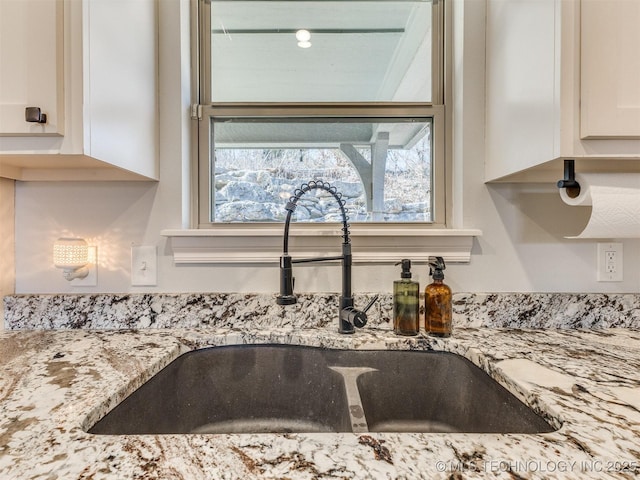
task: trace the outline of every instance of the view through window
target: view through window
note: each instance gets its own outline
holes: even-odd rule
[[[350,220],[354,222],[432,222],[431,207],[431,122],[427,119],[412,122],[390,121],[383,123],[298,123],[280,122],[258,123],[214,123],[214,167],[212,171],[212,209],[215,222],[261,222],[282,221],[286,217],[285,204],[296,188],[311,180],[320,180],[330,183],[343,195]],[[321,190],[316,190],[303,198],[295,212],[296,221],[319,222],[339,221],[339,209],[331,195]]]
[[[442,0],[201,0],[204,30],[201,52],[203,121],[200,128],[200,224],[268,222],[281,222],[286,216],[284,206],[296,188],[311,180],[331,182],[344,197],[351,222],[400,222],[443,223],[444,199],[444,111],[442,89]],[[338,221],[336,203],[322,190],[305,195],[296,209],[296,221],[331,222]]]

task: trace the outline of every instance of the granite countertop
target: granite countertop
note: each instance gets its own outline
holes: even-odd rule
[[[410,338],[395,337],[388,329],[368,327],[349,336],[335,333],[333,328],[319,329],[270,328],[266,329],[214,328],[189,329],[8,331],[0,333],[0,477],[4,479],[192,479],[279,478],[310,479],[374,478],[407,479],[484,478],[490,473],[494,478],[517,479],[542,478],[633,478],[640,473],[640,330],[632,328],[591,330],[541,330],[482,328],[457,328],[450,339],[435,339],[422,335]],[[420,434],[370,433],[366,435],[347,433],[228,435],[153,435],[101,436],[88,434],[85,430],[127,395],[180,354],[197,348],[240,343],[300,344],[345,349],[405,349],[444,350],[466,356],[559,428],[556,432],[540,434]]]

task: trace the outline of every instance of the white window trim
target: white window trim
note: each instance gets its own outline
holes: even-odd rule
[[[475,237],[482,236],[482,231],[475,229],[435,229],[424,225],[414,224],[401,225],[357,224],[350,227],[350,236],[353,247],[352,255],[354,263],[394,263],[403,258],[409,258],[418,263],[425,263],[429,256],[442,256],[447,263],[469,263]],[[222,224],[214,229],[165,229],[160,233],[169,239],[175,264],[240,264],[277,265],[283,250],[283,236],[284,228],[282,224],[253,225],[233,224]],[[341,240],[341,224],[291,224],[289,253],[295,258],[306,258],[339,255]]]

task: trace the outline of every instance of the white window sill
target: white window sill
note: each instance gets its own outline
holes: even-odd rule
[[[409,258],[418,263],[425,263],[429,256],[442,256],[447,263],[469,263],[474,238],[483,235],[478,229],[434,229],[419,225],[392,225],[360,224],[351,226],[350,233],[354,263],[394,263],[403,258]],[[161,235],[168,237],[175,264],[262,264],[277,265],[283,250],[283,224],[250,225],[234,224],[222,224],[210,229],[170,229],[161,231]],[[340,255],[340,246],[342,242],[340,224],[325,225],[292,223],[290,228],[289,253],[293,258],[305,258]]]

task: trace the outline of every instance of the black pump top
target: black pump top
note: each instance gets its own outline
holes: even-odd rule
[[[446,269],[446,265],[444,261],[443,257],[430,256],[428,261],[430,268],[430,273],[434,280],[444,280],[444,275],[443,270]]]
[[[411,270],[411,260],[409,259],[404,259],[397,263],[395,264],[397,265],[401,264],[402,266],[401,278],[410,278],[412,277]]]

